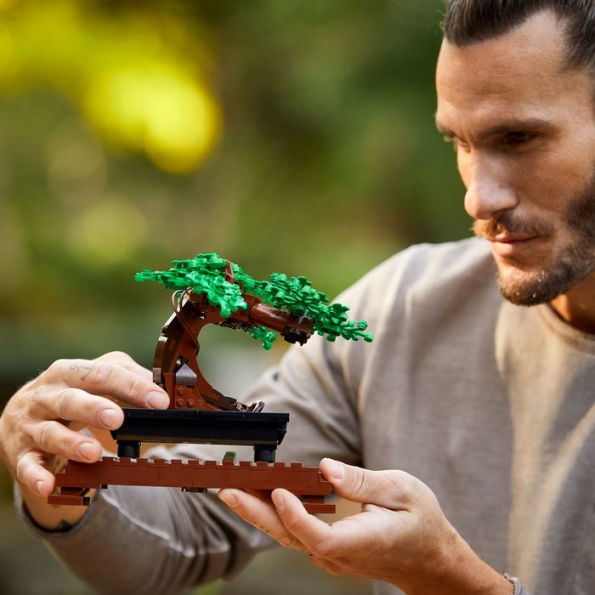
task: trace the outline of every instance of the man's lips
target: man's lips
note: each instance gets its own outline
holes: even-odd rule
[[[521,234],[507,233],[501,233],[491,236],[487,236],[488,240],[493,243],[512,244],[527,242],[531,240],[535,239],[540,236],[534,235]]]
[[[487,238],[491,243],[492,247],[492,252],[496,255],[505,258],[512,258],[529,255],[529,254],[534,242],[542,238],[544,236],[536,235],[531,235],[515,233],[500,233],[492,236],[488,235]]]

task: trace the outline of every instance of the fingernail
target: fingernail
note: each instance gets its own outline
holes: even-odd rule
[[[99,416],[101,423],[108,427],[112,427],[116,413],[114,409],[105,409],[99,412]]]
[[[84,458],[89,459],[92,457],[94,448],[93,444],[88,442],[82,444],[78,447],[78,451],[80,455]]]
[[[43,489],[43,482],[42,480],[38,480],[35,485],[36,490],[39,494],[43,496],[42,487]]]
[[[169,397],[165,394],[161,392],[154,391],[149,393],[147,398],[147,402],[150,407],[154,409],[163,409],[168,407],[169,403]]]
[[[281,512],[285,510],[286,506],[286,498],[284,493],[278,490],[277,489],[274,493],[274,502],[275,506],[279,512]]]
[[[231,508],[235,508],[237,505],[237,497],[232,491],[228,490],[223,490],[218,493],[218,497],[228,506]]]
[[[340,462],[332,459],[325,459],[325,466],[328,476],[340,480],[344,478],[345,473],[345,469],[344,465]]]

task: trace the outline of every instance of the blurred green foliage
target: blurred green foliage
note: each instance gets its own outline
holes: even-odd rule
[[[461,190],[451,153],[434,129],[434,65],[440,41],[440,0],[340,1],[305,3],[294,0],[231,0],[171,1],[59,0],[55,2],[0,0],[0,337],[5,348],[0,363],[1,376],[20,382],[59,356],[93,356],[110,349],[123,349],[149,363],[155,338],[170,306],[160,289],[132,283],[133,273],[142,267],[163,268],[173,259],[213,250],[261,277],[273,270],[307,276],[331,297],[374,265],[410,243],[458,238],[467,234],[468,222],[461,206]]]

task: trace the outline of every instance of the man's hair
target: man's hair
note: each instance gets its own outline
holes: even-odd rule
[[[450,43],[461,47],[492,38],[504,34],[536,13],[545,10],[553,11],[564,25],[566,44],[566,65],[571,68],[586,68],[595,74],[595,0],[447,0],[442,26],[445,37]]]

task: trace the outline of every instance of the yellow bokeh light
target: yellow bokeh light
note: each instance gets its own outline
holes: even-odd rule
[[[221,135],[223,116],[206,80],[201,75],[210,59],[210,54],[185,25],[166,13],[159,19],[135,11],[125,12],[116,20],[107,18],[101,11],[93,11],[81,0],[57,0],[53,2],[23,3],[8,12],[11,18],[0,24],[0,83],[6,88],[25,88],[50,85],[80,107],[95,129],[107,140],[133,151],[142,152],[159,168],[172,173],[184,173],[195,169],[211,151]],[[0,0],[0,8],[11,4]]]
[[[183,71],[170,64],[152,62],[133,65],[129,64],[103,72],[89,83],[82,99],[83,108],[89,120],[110,140],[127,148],[144,151],[157,166],[169,172],[181,173],[193,170],[209,153],[221,134],[222,118],[219,108],[206,89],[196,80]]]

